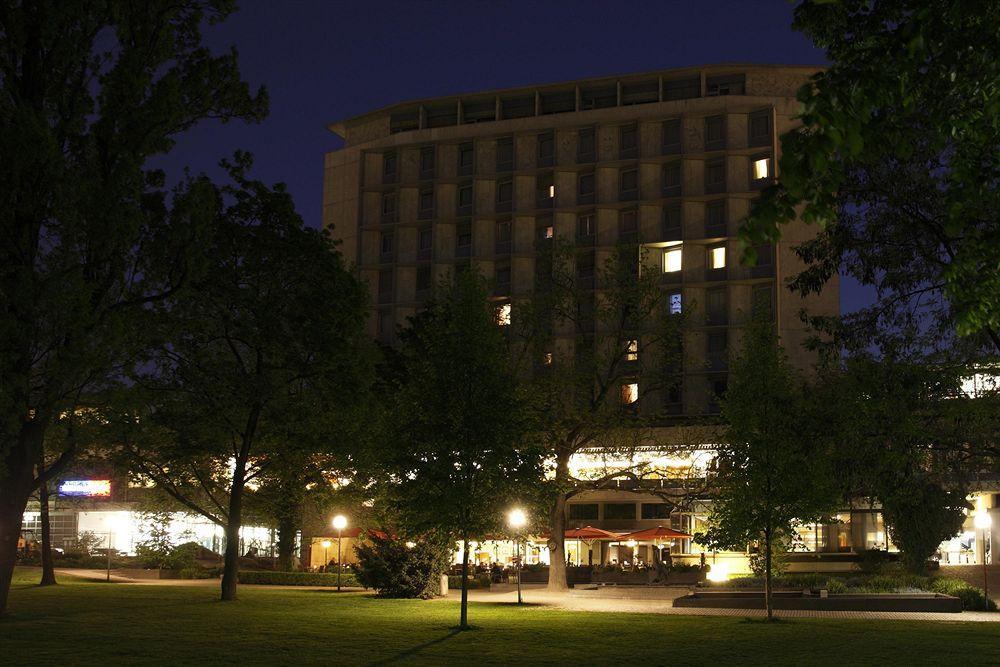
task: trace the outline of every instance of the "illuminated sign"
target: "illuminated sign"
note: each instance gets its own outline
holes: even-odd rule
[[[111,484],[110,480],[65,480],[59,484],[58,491],[59,495],[66,496],[90,497],[99,496],[107,497],[111,495]]]

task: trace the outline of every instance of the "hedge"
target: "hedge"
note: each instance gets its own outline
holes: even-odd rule
[[[477,589],[490,588],[491,584],[490,575],[487,574],[471,575],[468,581],[468,589]],[[461,590],[461,575],[449,575],[448,580],[449,590]]]
[[[238,582],[244,584],[280,585],[337,587],[337,573],[309,572],[261,571],[249,570],[241,570],[238,574]],[[341,577],[341,585],[347,587],[358,587],[359,584],[353,573],[343,573]]]

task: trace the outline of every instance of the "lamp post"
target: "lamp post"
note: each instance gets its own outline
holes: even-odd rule
[[[108,516],[105,519],[108,530],[107,547],[107,558],[106,581],[110,582],[112,559],[112,555],[113,533],[117,526],[116,517]]]
[[[508,515],[508,524],[517,534],[527,522],[527,517],[524,511],[520,509],[512,509]],[[517,575],[517,584],[518,604],[523,604],[521,585],[521,568],[520,541],[515,534],[516,557]]]
[[[992,518],[986,509],[981,509],[974,515],[974,524],[975,528],[981,530],[983,535],[983,547],[982,554],[984,595],[989,601],[988,582],[988,573],[986,560],[987,552],[987,538],[989,530],[992,524]]]
[[[331,541],[325,538],[321,543],[324,549],[324,572],[328,566],[329,561],[328,558],[328,550],[331,545]]]
[[[338,515],[333,518],[332,523],[333,527],[337,530],[338,560],[338,566],[337,589],[338,593],[341,589],[342,555],[341,545],[342,531],[347,525],[347,518],[342,515]]]

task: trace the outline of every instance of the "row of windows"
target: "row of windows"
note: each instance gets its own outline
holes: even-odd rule
[[[537,93],[529,92],[498,97],[476,98],[439,103],[390,114],[390,134],[421,129],[506,120],[535,116],[695,98],[702,97],[701,79],[700,74],[673,79],[651,79],[634,82],[619,82],[577,87]],[[745,73],[706,76],[704,95],[709,96],[742,95],[746,92]]]
[[[602,517],[606,520],[637,520],[637,508],[639,518],[646,520],[669,519],[671,515],[671,505],[666,503],[603,503],[604,512]],[[599,503],[569,503],[568,508],[569,519],[576,521],[599,520]]]
[[[770,110],[762,110],[748,115],[747,142],[748,147],[766,147],[771,145],[772,119]],[[726,115],[719,115],[704,118],[703,145],[705,151],[725,150],[727,146]],[[682,128],[682,119],[677,118],[663,121],[661,129],[661,155],[674,155],[683,153]],[[634,159],[639,157],[639,124],[632,123],[618,127],[619,138],[618,159]],[[576,164],[589,164],[597,161],[596,128],[589,127],[578,130]],[[495,161],[495,168],[498,173],[513,171],[515,167],[515,145],[513,135],[497,139]],[[552,130],[537,134],[536,145],[537,149],[535,165],[539,167],[553,166],[555,162],[555,138]],[[436,148],[432,145],[420,148],[419,167],[419,176],[421,180],[436,178]],[[475,159],[474,143],[470,141],[459,144],[457,170],[458,175],[472,175]],[[383,184],[396,183],[399,176],[399,163],[396,151],[383,152]]]

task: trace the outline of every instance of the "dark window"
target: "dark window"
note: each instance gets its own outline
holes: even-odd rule
[[[501,119],[508,119],[523,118],[535,115],[535,96],[529,96],[501,99]]]
[[[595,215],[592,213],[581,214],[578,218],[577,233],[578,238],[583,239],[592,239],[596,232]]]
[[[714,371],[725,370],[728,362],[728,356],[727,349],[728,337],[726,331],[713,331],[708,334],[707,341],[707,358],[709,370]]]
[[[727,378],[724,376],[709,379],[710,399],[708,408],[710,413],[716,413],[720,411],[720,399],[724,397],[727,387]]]
[[[473,173],[474,165],[474,144],[471,142],[460,144],[458,154],[458,175],[468,175]]]
[[[729,75],[707,77],[706,82],[706,95],[711,96],[734,95],[741,95],[745,94],[745,74],[733,74]]]
[[[397,156],[395,152],[390,152],[383,154],[383,183],[391,183],[396,182],[397,176]]]
[[[624,170],[620,172],[619,192],[619,201],[631,201],[638,198],[638,169],[634,168]]]
[[[586,252],[582,252],[577,255],[576,267],[577,277],[584,280],[593,278],[595,274],[595,254],[591,251]]]
[[[549,132],[538,135],[538,166],[552,166],[554,159],[554,133]]]
[[[727,236],[726,200],[716,200],[706,203],[705,222],[705,235],[709,237]]]
[[[491,99],[475,102],[463,102],[463,122],[468,123],[488,122],[496,120],[496,107],[495,100]]]
[[[705,118],[705,132],[704,147],[706,151],[719,150],[725,149],[726,145],[725,128],[725,116],[720,115]]]
[[[643,82],[624,84],[622,91],[622,105],[628,105],[651,103],[659,102],[659,82],[655,80]]]
[[[705,191],[707,194],[722,193],[726,191],[726,167],[724,158],[718,158],[705,162]]]
[[[596,157],[595,138],[595,128],[585,128],[578,131],[578,140],[577,163],[587,163],[594,162]]]
[[[635,503],[604,503],[604,520],[636,520],[636,507]]]
[[[399,132],[408,131],[419,129],[419,111],[412,111],[401,113],[391,114],[390,119],[390,133],[394,134]]]
[[[379,303],[388,303],[392,301],[393,285],[393,273],[391,269],[384,269],[379,272],[378,289]]]
[[[430,227],[420,228],[418,235],[418,259],[430,259],[433,251],[433,232]]]
[[[663,241],[673,241],[682,239],[682,223],[681,206],[679,204],[664,207],[663,212]]]
[[[581,110],[588,110],[612,107],[617,106],[617,88],[613,86],[601,88],[583,89],[581,92]]]
[[[416,292],[426,292],[431,288],[432,280],[432,270],[430,266],[421,266],[417,268],[416,281]]]
[[[536,178],[536,207],[541,208],[545,208],[552,207],[555,197],[554,177],[552,171],[539,174]]]
[[[665,197],[674,197],[681,196],[682,192],[682,165],[680,160],[664,163],[662,170],[662,195]]]
[[[643,520],[664,519],[669,519],[671,514],[671,506],[666,503],[641,503],[641,517]]]
[[[568,91],[545,93],[541,94],[541,113],[546,114],[572,112],[576,110],[576,94],[574,89]]]
[[[664,92],[663,97],[665,101],[673,100],[697,98],[701,96],[701,83],[700,76],[695,76],[682,79],[664,81],[663,88]]]
[[[728,314],[727,291],[726,287],[707,289],[706,298],[706,323],[709,325],[725,325],[728,321]]]
[[[770,321],[774,320],[773,286],[769,283],[753,285],[752,294],[752,303],[755,313],[759,312]]]
[[[513,194],[513,179],[509,178],[497,180],[496,201],[496,211],[501,212],[508,212],[512,210]]]
[[[748,145],[752,147],[757,146],[769,146],[771,143],[771,113],[769,109],[756,112],[750,113],[748,117]]]
[[[619,220],[619,227],[620,235],[624,236],[637,234],[638,230],[638,212],[634,209],[629,209],[621,212]]]
[[[569,520],[598,520],[598,503],[570,503],[568,506]]]
[[[459,256],[469,256],[471,253],[472,239],[472,229],[471,222],[466,220],[458,223],[456,227],[456,254]]]
[[[675,154],[682,152],[681,119],[672,119],[663,122],[662,127],[662,153],[666,155]]]
[[[395,192],[390,192],[386,193],[383,193],[381,201],[381,223],[390,223],[395,222],[397,211],[397,196]]]
[[[511,281],[511,268],[510,264],[505,262],[506,263],[498,263],[495,270],[495,277],[498,290],[504,293],[509,293]]]
[[[422,188],[419,193],[418,214],[418,219],[424,220],[432,218],[434,213],[434,192],[433,188]]]
[[[497,140],[496,160],[496,170],[500,172],[513,170],[514,158],[514,142],[512,137],[506,137]]]
[[[458,124],[458,105],[457,103],[438,106],[428,107],[426,111],[426,123],[428,128],[452,126]]]
[[[470,180],[459,184],[457,193],[458,197],[457,208],[458,215],[467,215],[473,213],[473,193],[474,195],[473,184]]]
[[[755,250],[757,254],[757,260],[755,265],[749,268],[750,277],[755,278],[772,277],[774,274],[774,249],[772,244],[761,244],[755,245]]]
[[[578,191],[577,204],[592,204],[595,200],[595,176],[594,172],[581,173],[578,179]]]
[[[496,221],[495,230],[496,230],[495,249],[496,253],[509,253],[511,246],[511,226],[512,224],[510,219]]]
[[[635,124],[620,127],[619,159],[627,159],[637,157],[638,153],[638,130]]]
[[[435,148],[432,146],[421,148],[420,154],[420,178],[423,179],[434,178],[435,174]]]
[[[384,260],[392,257],[393,235],[391,232],[383,232],[380,236],[380,256]]]

